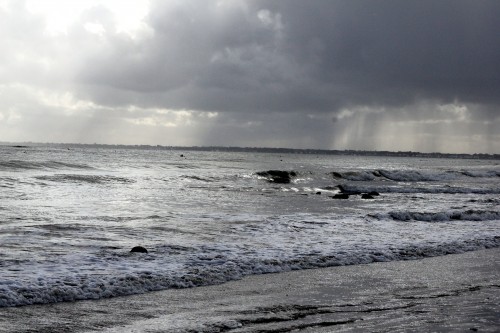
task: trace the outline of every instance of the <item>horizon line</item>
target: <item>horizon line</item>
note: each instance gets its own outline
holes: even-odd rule
[[[407,151],[372,150],[354,149],[336,149],[314,148],[297,148],[275,147],[254,147],[210,145],[202,146],[195,145],[189,146],[150,144],[118,144],[96,143],[84,143],[44,142],[24,141],[22,142],[0,141],[0,145],[9,145],[16,148],[29,147],[29,145],[41,146],[45,145],[60,146],[92,146],[111,147],[134,148],[166,148],[178,150],[184,149],[189,150],[212,150],[216,149],[233,150],[251,150],[265,152],[273,151],[290,152],[301,152],[327,154],[347,154],[351,155],[356,153],[366,155],[372,154],[377,156],[384,155],[394,156],[413,157],[406,154],[411,154],[415,157],[451,157],[455,156],[466,157],[475,157],[479,156],[500,159],[500,154],[494,153],[453,153],[433,152]]]

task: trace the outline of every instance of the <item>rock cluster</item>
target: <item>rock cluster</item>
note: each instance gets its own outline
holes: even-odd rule
[[[257,172],[256,174],[262,177],[266,177],[269,182],[276,183],[290,183],[292,179],[293,178],[297,176],[297,173],[294,171],[272,170],[267,170],[269,171],[265,171]]]

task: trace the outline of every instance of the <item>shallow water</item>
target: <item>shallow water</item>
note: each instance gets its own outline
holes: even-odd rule
[[[500,167],[498,161],[490,160],[339,156],[242,152],[182,152],[164,149],[27,147],[23,148],[0,146],[0,306],[7,306],[109,297],[176,287],[188,287],[219,283],[247,275],[307,268],[418,258],[500,246]],[[296,171],[290,183],[276,183],[256,173],[269,170]],[[330,198],[340,191],[338,184],[349,193],[379,192],[380,196],[366,200],[356,193],[346,200]],[[149,249],[148,254],[128,253],[137,244]]]

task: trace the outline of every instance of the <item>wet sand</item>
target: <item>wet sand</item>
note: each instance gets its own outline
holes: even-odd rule
[[[500,249],[490,249],[461,254],[418,260],[338,267],[254,276],[220,285],[177,290],[169,290],[140,295],[101,300],[0,309],[0,332],[236,332],[399,332],[500,332]]]

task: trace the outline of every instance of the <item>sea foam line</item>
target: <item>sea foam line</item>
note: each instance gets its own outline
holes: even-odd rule
[[[366,264],[374,262],[417,259],[489,248],[500,247],[500,236],[495,236],[476,239],[468,239],[440,244],[413,244],[397,247],[376,248],[369,250],[355,250],[351,252],[339,251],[328,254],[320,253],[314,255],[308,254],[294,257],[258,258],[233,257],[230,252],[205,257],[189,265],[175,265],[169,271],[155,271],[143,269],[113,276],[109,272],[105,274],[84,274],[72,273],[64,276],[59,273],[50,275],[50,270],[45,272],[37,271],[37,275],[28,277],[22,281],[4,280],[0,282],[0,307],[17,306],[114,297],[172,288],[184,288],[218,284],[255,274],[276,273],[293,270],[346,265]],[[148,254],[140,254],[144,259],[148,259]],[[120,265],[127,265],[126,261]]]

